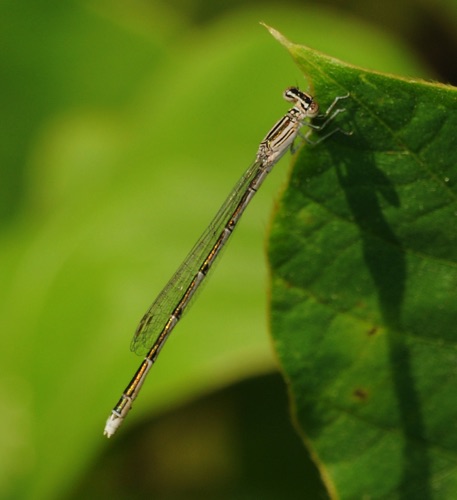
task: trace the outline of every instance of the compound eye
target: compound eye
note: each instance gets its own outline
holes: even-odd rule
[[[318,114],[319,110],[319,107],[317,102],[315,101],[311,101],[308,108],[307,112],[308,116],[313,117],[314,117]]]

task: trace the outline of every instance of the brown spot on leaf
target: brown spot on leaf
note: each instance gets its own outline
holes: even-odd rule
[[[368,397],[368,393],[365,389],[361,388],[358,388],[354,390],[353,394],[355,397],[357,399],[361,401],[366,401]]]
[[[368,330],[367,334],[368,336],[372,336],[376,334],[378,330],[378,327],[377,326],[373,326],[372,328]]]

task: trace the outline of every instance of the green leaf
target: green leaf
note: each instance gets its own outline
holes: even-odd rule
[[[455,88],[366,71],[289,42],[274,32],[312,83],[312,91],[324,111],[336,96],[351,94],[337,105],[346,109],[328,126],[353,132],[351,137],[338,132],[314,147],[307,145],[298,153],[287,190],[283,194],[272,228],[269,250],[272,272],[272,327],[275,345],[290,391],[296,422],[317,463],[332,498],[452,498],[457,494],[457,435],[454,428],[457,417],[457,352],[456,348],[457,302],[457,93]]]

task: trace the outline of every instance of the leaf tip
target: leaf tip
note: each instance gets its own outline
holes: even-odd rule
[[[274,38],[280,42],[284,46],[288,47],[290,44],[289,40],[277,30],[263,22],[259,23],[266,28]]]

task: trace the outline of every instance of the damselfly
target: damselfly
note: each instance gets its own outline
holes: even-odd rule
[[[325,120],[319,125],[311,123],[310,119],[318,117],[319,106],[312,96],[294,87],[290,87],[284,91],[284,98],[295,105],[276,123],[259,145],[255,160],[238,182],[210,224],[181,265],[148,310],[138,325],[131,344],[131,349],[137,353],[146,356],[107,420],[104,433],[108,438],[114,434],[125,418],[140,390],[151,367],[156,360],[165,342],[179,320],[222,249],[228,240],[245,209],[273,167],[292,145],[299,134],[302,126],[307,125],[310,129],[303,139],[311,142],[308,137],[312,130],[322,130],[342,109],[333,110],[339,100],[349,96],[337,97],[323,116],[319,116]],[[319,142],[340,129],[336,128],[314,142]]]

